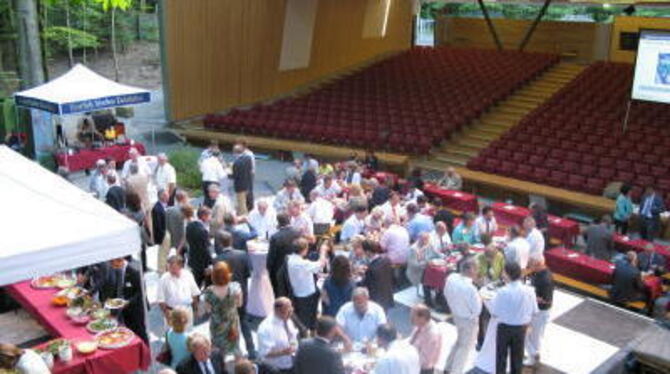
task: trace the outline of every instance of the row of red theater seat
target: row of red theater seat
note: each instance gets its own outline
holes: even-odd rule
[[[206,128],[247,134],[299,139],[317,142],[367,147],[394,152],[424,154],[500,100],[559,60],[555,55],[522,53],[514,51],[495,51],[441,48],[414,48],[407,52],[380,62],[315,90],[301,97],[283,99],[267,105],[257,105],[247,110],[235,109],[224,115],[207,115],[204,121]]]
[[[628,131],[623,132],[621,115],[624,111],[622,104],[626,102],[627,91],[620,88],[631,81],[632,66],[624,64],[597,63],[592,65],[545,103],[523,118],[520,123],[491,144],[468,163],[470,168],[573,190],[599,195],[607,184],[613,181],[625,182],[634,185],[633,194],[636,199],[640,196],[643,186],[656,185],[670,202],[670,159],[667,152],[670,147],[670,107],[658,104],[635,102],[631,108]],[[586,115],[584,99],[588,97],[601,97],[597,105],[588,104]]]

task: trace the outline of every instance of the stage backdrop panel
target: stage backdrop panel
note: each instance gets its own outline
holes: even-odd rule
[[[275,97],[383,54],[407,49],[411,46],[412,24],[412,0],[390,0],[385,37],[363,38],[364,20],[368,2],[360,0],[319,0],[315,17],[308,66],[281,72],[280,67],[287,0],[216,0],[165,0],[163,9],[164,47],[166,69],[165,90],[172,120],[181,120]]]

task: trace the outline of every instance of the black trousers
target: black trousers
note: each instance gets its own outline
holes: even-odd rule
[[[479,327],[477,343],[477,347],[481,347],[483,344],[490,319],[491,315],[486,306],[482,306],[482,309],[479,318]]]
[[[237,309],[240,322],[240,328],[245,341],[247,352],[250,358],[255,358],[256,354],[255,348],[252,336],[250,324],[246,312],[246,308],[247,307],[243,306]]]
[[[658,218],[641,218],[640,233],[642,238],[649,241],[653,241],[658,230],[659,222]]]
[[[316,292],[309,296],[301,298],[297,297],[294,297],[294,301],[295,311],[296,315],[303,324],[310,330],[314,330],[316,326],[316,318],[318,309],[319,293],[320,292]]]
[[[506,374],[508,353],[510,357],[510,374],[521,374],[523,366],[524,346],[524,341],[526,333],[526,325],[515,326],[499,323],[497,328],[496,351],[496,374]]]
[[[439,290],[434,290],[434,289],[425,285],[422,285],[423,292],[424,296],[424,303],[428,306],[432,308],[436,308],[438,311],[442,311],[449,312],[449,308],[443,293]],[[433,293],[435,291],[435,297],[433,300]]]
[[[433,369],[421,369],[420,374],[434,374],[435,372],[435,370]]]
[[[622,235],[626,235],[628,231],[628,221],[620,221],[615,219],[614,221],[615,229],[616,232]]]

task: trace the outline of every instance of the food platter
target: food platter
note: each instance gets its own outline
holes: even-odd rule
[[[55,294],[57,295],[55,296],[62,296],[66,297],[71,300],[73,300],[84,295],[88,293],[89,292],[85,289],[80,287],[74,286],[76,287],[71,287],[63,289]]]
[[[118,325],[118,322],[116,320],[109,318],[103,318],[105,319],[100,319],[89,322],[86,326],[87,330],[92,333],[95,334],[115,329]]]
[[[59,288],[63,289],[76,286],[76,279],[62,274],[55,274],[55,275],[36,277],[31,282],[31,287],[38,289],[44,289]]]
[[[127,304],[127,301],[119,298],[113,298],[115,299],[110,299],[106,300],[104,305],[106,309],[111,309],[111,310],[124,308],[123,307]]]
[[[99,347],[105,349],[115,349],[123,347],[131,343],[135,335],[132,331],[124,327],[120,327],[115,329],[99,333],[96,335],[95,339]]]
[[[97,341],[83,341],[75,344],[75,346],[78,352],[82,354],[86,355],[94,353],[97,349],[98,345]]]

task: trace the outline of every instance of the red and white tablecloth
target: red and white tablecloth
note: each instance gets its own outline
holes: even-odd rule
[[[52,374],[73,374],[130,373],[140,370],[145,370],[151,365],[151,353],[146,344],[140,339],[136,337],[130,344],[122,348],[111,350],[99,349],[91,355],[83,355],[73,350],[73,360],[67,363],[57,360],[52,370]],[[55,294],[54,290],[38,290],[31,287],[29,281],[5,287],[9,294],[29,313],[55,338],[64,338],[73,342],[93,339],[93,335],[88,332],[85,327],[74,325],[66,315],[64,308],[52,305],[51,300]]]
[[[432,198],[439,197],[447,208],[465,213],[468,212],[477,213],[479,210],[477,196],[475,195],[459,191],[449,190],[445,189],[433,184],[426,184],[424,187],[424,193]]]
[[[135,147],[143,156],[145,153],[145,148],[143,144],[137,142],[132,145],[128,143],[126,144],[119,144],[101,148],[93,149],[83,149],[72,155],[67,155],[64,153],[58,153],[54,155],[58,166],[65,167],[71,172],[95,168],[95,164],[97,160],[110,158],[115,160],[119,164],[128,160],[128,152],[130,148]]]

